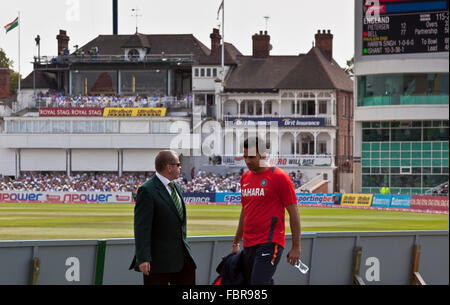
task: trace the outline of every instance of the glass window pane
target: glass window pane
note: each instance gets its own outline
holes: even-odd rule
[[[391,152],[390,154],[391,158],[400,158],[400,152]]]
[[[387,129],[367,129],[363,130],[363,141],[370,142],[375,142],[373,141],[382,142],[389,141],[389,130]]]
[[[422,150],[431,150],[431,143],[427,142],[423,142],[425,143],[422,143]]]
[[[442,146],[440,142],[436,143],[433,143],[432,146],[432,150],[436,150],[440,151]]]
[[[422,162],[420,159],[413,159],[412,162],[412,166],[421,166]]]
[[[396,167],[396,166],[400,166],[400,160],[396,159],[392,159],[391,162],[391,166]]]
[[[399,151],[400,149],[400,143],[391,143],[391,151]]]
[[[401,145],[401,149],[404,150],[410,150],[411,148],[411,143],[402,143]]]

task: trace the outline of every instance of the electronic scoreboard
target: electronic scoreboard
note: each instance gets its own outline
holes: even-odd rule
[[[449,0],[444,0],[362,0],[362,56],[402,54],[418,53],[449,52]]]

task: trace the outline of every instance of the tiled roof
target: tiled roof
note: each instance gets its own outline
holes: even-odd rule
[[[296,56],[270,56],[264,59],[256,59],[250,56],[237,56],[239,63],[231,72],[225,84],[225,90],[229,92],[236,91],[277,91],[281,89],[338,89],[348,91],[353,91],[353,82],[343,69],[333,60],[329,61],[319,48],[313,47],[307,54]]]
[[[242,54],[233,44],[225,42],[224,55],[224,59],[225,65],[234,65],[238,64],[238,56],[242,56]],[[210,56],[206,57],[200,61],[200,64],[207,65],[221,65],[222,59],[222,45],[220,45],[220,46],[211,52]]]
[[[148,46],[150,50],[149,54],[160,54],[163,52],[166,54],[192,54],[199,61],[210,54],[210,50],[201,42],[191,34],[158,35],[133,34],[135,35],[100,35],[80,48],[86,53],[93,47],[99,47],[99,55],[123,55],[123,48],[133,45],[139,45]]]
[[[37,70],[35,72],[35,76],[33,76],[33,72],[30,73],[26,78],[21,81],[21,89],[34,89],[32,88],[41,89],[55,89],[57,88],[57,84],[56,77],[54,73],[45,72]],[[33,77],[35,77],[35,79],[33,82]]]
[[[282,89],[339,89],[347,91],[353,91],[353,82],[346,72],[333,60],[330,61],[319,48],[313,47],[304,57],[302,61],[295,66],[277,85],[277,88]]]
[[[276,90],[278,84],[288,73],[288,72],[302,60],[303,56],[273,56],[263,59],[257,59],[250,56],[238,56],[237,58],[239,62],[238,66],[233,69],[225,83],[225,90],[229,92],[232,91],[267,91]]]

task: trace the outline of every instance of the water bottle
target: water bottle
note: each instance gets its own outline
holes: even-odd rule
[[[293,266],[298,269],[302,274],[306,274],[309,270],[309,267],[305,264],[299,259],[298,263],[297,263]],[[287,257],[289,257],[289,254],[287,254]]]

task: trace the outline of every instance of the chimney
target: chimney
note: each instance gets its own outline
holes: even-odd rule
[[[60,30],[59,33],[60,34],[56,36],[58,43],[58,53],[56,54],[60,55],[64,53],[64,49],[68,49],[68,43],[70,39],[66,34],[66,31],[64,30]]]
[[[267,33],[267,31],[260,31],[260,33],[252,36],[253,44],[253,57],[256,58],[266,58],[270,56],[271,45],[270,44],[270,37]]]
[[[0,68],[0,99],[2,99],[7,98],[10,94],[10,70],[7,68]]]
[[[322,50],[330,61],[333,57],[333,35],[332,35],[330,30],[327,31],[327,33],[324,29],[321,34],[320,30],[319,29],[315,35],[315,46]]]
[[[216,49],[220,47],[221,41],[221,36],[219,33],[219,29],[213,28],[213,31],[211,35],[210,34],[211,42],[211,52],[212,52]]]

